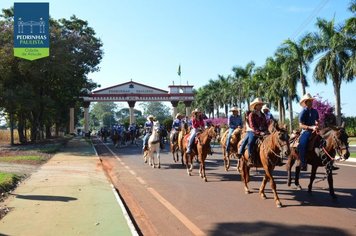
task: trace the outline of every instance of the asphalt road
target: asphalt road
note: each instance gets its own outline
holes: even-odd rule
[[[154,169],[145,164],[142,158],[141,146],[131,145],[117,149],[108,143],[107,145],[112,151],[105,150],[105,145],[98,144],[100,157],[112,180],[128,207],[137,225],[143,235],[288,235],[355,235],[356,229],[356,192],[355,179],[356,163],[346,162],[339,164],[340,169],[334,173],[334,185],[338,200],[333,200],[329,197],[327,180],[321,180],[324,175],[324,169],[319,167],[316,181],[313,185],[313,193],[309,194],[306,190],[309,180],[309,172],[302,173],[300,182],[304,190],[298,190],[287,187],[286,182],[287,175],[284,167],[278,167],[274,172],[278,193],[283,205],[283,208],[276,208],[270,186],[267,183],[266,192],[268,199],[263,200],[259,197],[258,190],[262,180],[264,171],[260,169],[251,171],[252,177],[249,185],[253,193],[245,194],[239,173],[232,167],[228,173],[224,171],[220,148],[214,148],[215,153],[206,161],[208,182],[204,182],[199,176],[197,163],[195,164],[192,176],[188,176],[185,168],[178,163],[173,162],[172,155],[165,149],[161,155],[161,169]],[[234,166],[237,161],[232,161]]]

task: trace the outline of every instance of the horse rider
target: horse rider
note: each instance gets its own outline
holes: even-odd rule
[[[176,140],[178,136],[178,133],[181,129],[182,125],[182,121],[183,115],[181,113],[177,113],[175,117],[175,119],[172,124],[172,128],[170,136],[171,144],[173,145]]]
[[[249,123],[251,130],[247,131],[248,139],[248,152],[249,156],[248,161],[248,166],[253,166],[255,163],[256,158],[254,155],[253,149],[255,144],[258,137],[264,136],[268,132],[268,128],[267,121],[265,117],[265,116],[261,110],[263,105],[265,104],[262,100],[261,98],[255,98],[253,102],[250,104],[250,108],[251,112],[249,115]]]
[[[230,141],[232,134],[235,129],[239,127],[241,128],[243,125],[241,116],[239,115],[240,109],[236,107],[232,107],[230,111],[231,112],[233,113],[228,116],[228,124],[229,130],[228,135],[226,141],[226,152],[229,152],[230,148]]]
[[[197,109],[195,109],[192,113],[191,119],[192,125],[192,129],[191,129],[189,138],[188,145],[186,153],[189,154],[191,151],[192,146],[196,136],[197,132],[200,131],[204,130],[205,126],[204,121],[202,117],[201,112]]]
[[[312,105],[314,98],[308,93],[301,98],[300,104],[303,108],[299,115],[299,126],[302,130],[299,140],[298,153],[299,151],[299,157],[301,161],[301,171],[306,171],[307,169],[306,157],[307,147],[309,140],[310,137],[312,133],[317,131],[319,122],[319,115],[317,110],[312,107]]]
[[[266,104],[262,106],[262,110],[266,118],[267,124],[269,124],[271,120],[274,120],[274,118],[270,111],[270,109],[267,104]]]
[[[147,120],[144,125],[145,137],[144,135],[143,142],[143,149],[144,151],[147,150],[147,144],[149,137],[152,133],[154,117],[153,115],[149,115],[147,118]]]

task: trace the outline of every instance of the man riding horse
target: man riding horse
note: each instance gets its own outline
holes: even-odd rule
[[[198,132],[204,130],[205,126],[204,121],[202,118],[201,112],[197,109],[196,109],[192,112],[192,116],[191,120],[192,124],[192,129],[191,129],[189,138],[188,145],[186,153],[189,154],[190,154],[196,136]]]
[[[267,121],[265,117],[265,116],[261,110],[263,105],[265,104],[262,100],[261,98],[255,98],[253,102],[250,104],[250,108],[251,112],[248,117],[250,128],[247,132],[248,138],[248,154],[249,156],[248,165],[251,166],[255,165],[256,158],[256,154],[254,150],[254,146],[256,142],[259,137],[262,137],[268,133],[268,128]]]
[[[149,137],[152,133],[153,124],[154,118],[154,116],[150,115],[147,118],[147,120],[144,125],[144,129],[145,135],[143,139],[143,151],[147,150],[148,146],[147,148],[147,142],[149,138]]]
[[[178,137],[178,133],[181,129],[182,125],[182,121],[183,115],[181,113],[177,113],[175,119],[172,124],[172,128],[170,136],[170,140],[172,145],[177,142]]]
[[[229,111],[233,113],[229,115],[228,119],[228,123],[229,131],[228,135],[226,139],[226,152],[229,153],[230,149],[230,140],[233,132],[237,127],[241,127],[241,129],[243,125],[242,123],[242,119],[240,115],[239,114],[240,109],[236,107],[234,107]]]

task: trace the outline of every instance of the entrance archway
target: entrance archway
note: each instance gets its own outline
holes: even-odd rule
[[[83,106],[84,108],[84,130],[87,134],[89,130],[89,110],[90,102],[127,102],[129,106],[130,118],[130,123],[135,123],[134,108],[136,102],[156,102],[166,101],[171,102],[173,109],[172,117],[174,118],[177,113],[177,106],[179,101],[183,101],[186,108],[186,114],[190,114],[192,101],[194,100],[193,85],[169,85],[169,91],[156,88],[135,82],[131,80],[131,81],[94,91],[88,96],[82,97],[84,102]],[[70,133],[74,133],[74,111],[71,107],[70,114]]]

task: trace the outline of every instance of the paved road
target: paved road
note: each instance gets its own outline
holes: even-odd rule
[[[267,201],[259,198],[258,189],[262,179],[263,170],[252,171],[250,186],[254,193],[247,195],[243,192],[243,187],[239,174],[233,169],[228,172],[224,172],[220,150],[215,148],[216,153],[206,161],[208,183],[204,182],[198,175],[197,164],[194,168],[193,176],[187,176],[186,171],[181,165],[173,162],[171,155],[166,151],[161,154],[161,169],[153,169],[143,162],[140,148],[133,145],[117,149],[108,144],[114,151],[115,159],[109,151],[102,151],[101,159],[111,174],[114,183],[122,195],[141,230],[144,235],[245,235],[298,235],[302,234],[315,235],[354,235],[356,231],[356,187],[354,183],[356,163],[347,162],[340,165],[340,169],[334,175],[334,181],[335,191],[338,196],[338,201],[332,201],[329,196],[326,181],[320,181],[323,176],[323,169],[319,168],[313,194],[308,194],[305,190],[308,184],[309,173],[303,173],[301,181],[304,190],[300,191],[288,188],[286,184],[286,173],[283,167],[279,167],[274,171],[279,195],[284,206],[283,208],[276,208],[269,184],[266,189]]]

